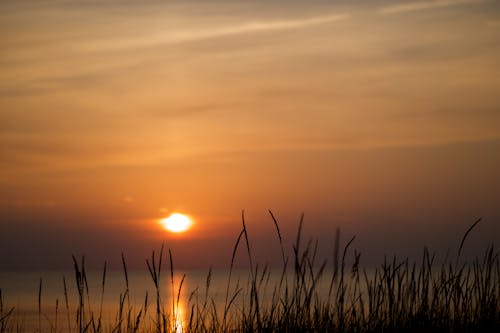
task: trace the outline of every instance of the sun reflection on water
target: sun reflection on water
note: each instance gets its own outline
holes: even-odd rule
[[[171,310],[172,326],[172,332],[181,333],[186,331],[187,322],[186,313],[186,306],[187,300],[185,296],[185,291],[187,287],[186,282],[185,275],[176,273],[173,279],[173,291],[171,295],[173,301]],[[170,286],[172,289],[172,281],[170,281]]]
[[[174,317],[173,326],[173,331],[177,333],[181,333],[185,331],[184,330],[186,323],[186,318],[184,302],[180,302],[175,306],[174,310],[173,319]]]

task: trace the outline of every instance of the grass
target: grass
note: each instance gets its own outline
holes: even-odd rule
[[[33,331],[93,333],[105,332],[118,333],[153,332],[157,333],[178,332],[477,332],[500,332],[500,272],[499,253],[491,246],[485,249],[483,257],[468,261],[462,258],[462,252],[469,234],[480,221],[476,221],[464,234],[455,257],[437,263],[435,254],[424,248],[420,260],[411,263],[409,259],[386,258],[374,272],[368,272],[360,266],[360,252],[352,251],[354,259],[348,266],[346,258],[354,241],[354,237],[340,250],[340,231],[337,229],[332,259],[322,261],[318,259],[317,242],[310,241],[304,245],[302,241],[303,215],[300,221],[291,259],[286,254],[278,221],[269,211],[276,230],[277,240],[281,247],[282,266],[276,279],[271,279],[271,269],[254,262],[251,243],[247,232],[245,219],[242,213],[242,228],[233,248],[222,310],[211,294],[212,270],[208,272],[204,286],[199,286],[187,297],[187,314],[181,322],[179,312],[185,274],[176,287],[174,283],[174,263],[172,253],[168,250],[168,264],[165,269],[164,248],[152,253],[146,264],[154,289],[153,301],[146,292],[143,305],[131,304],[127,264],[122,254],[122,262],[125,288],[119,297],[114,321],[103,320],[103,300],[106,282],[106,263],[103,268],[100,301],[91,303],[84,258],[73,257],[73,267],[77,292],[76,309],[71,308],[65,279],[63,279],[65,325],[58,315],[60,311],[58,299],[51,317],[44,315],[42,295],[43,283],[40,279],[38,294],[38,325]],[[0,288],[0,333],[28,331],[14,308],[5,306]],[[236,254],[243,249],[248,257],[249,275],[245,284],[234,276]],[[160,279],[164,270],[169,273],[171,294],[165,297],[161,289]],[[327,269],[327,262],[333,263],[332,269]]]

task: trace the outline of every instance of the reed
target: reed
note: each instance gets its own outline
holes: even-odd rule
[[[77,289],[76,302],[70,303],[65,278],[63,277],[65,310],[67,322],[66,327],[57,324],[58,300],[56,300],[55,322],[44,326],[46,307],[42,305],[42,279],[38,291],[38,331],[78,333],[201,332],[417,332],[425,331],[438,332],[500,332],[500,264],[498,251],[491,246],[487,247],[482,257],[467,261],[462,256],[468,236],[481,220],[477,220],[463,235],[454,258],[447,255],[443,261],[437,262],[437,255],[424,248],[420,260],[413,262],[408,259],[387,258],[373,271],[367,271],[361,264],[361,253],[352,248],[356,239],[352,237],[341,249],[340,230],[336,230],[331,258],[321,260],[318,255],[318,242],[311,240],[304,243],[302,232],[304,216],[299,221],[291,259],[287,256],[278,220],[273,213],[269,211],[280,247],[282,262],[277,279],[272,279],[269,266],[255,262],[244,213],[242,217],[241,229],[234,245],[229,266],[222,311],[218,310],[216,297],[211,293],[212,269],[208,271],[204,285],[194,289],[185,301],[189,312],[180,320],[179,310],[186,275],[182,275],[176,288],[173,254],[169,249],[170,294],[161,294],[164,245],[157,254],[153,251],[146,264],[155,292],[154,313],[148,313],[149,301],[147,292],[143,304],[137,307],[130,299],[129,278],[125,257],[122,253],[122,261],[125,289],[120,295],[114,321],[106,322],[103,318],[103,299],[105,291],[107,266],[105,262],[102,276],[97,311],[92,308],[85,267],[85,259],[73,257],[74,276]],[[0,332],[26,332],[26,327],[13,307],[7,307],[0,288]],[[242,247],[246,253],[249,269],[246,282],[234,279],[235,257]],[[72,312],[70,304],[76,304],[76,311]],[[288,262],[294,263],[288,270]]]
[[[9,310],[4,309],[4,304],[2,290],[0,287],[0,333],[8,332],[7,331],[8,326],[9,328],[9,320],[11,316],[15,309],[15,307],[11,307]]]

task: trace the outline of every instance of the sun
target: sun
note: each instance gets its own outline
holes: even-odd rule
[[[160,224],[168,231],[175,233],[182,233],[187,231],[191,227],[193,223],[190,217],[184,214],[177,213],[173,213],[168,217],[160,220]]]

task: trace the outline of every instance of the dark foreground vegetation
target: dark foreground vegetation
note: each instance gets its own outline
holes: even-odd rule
[[[435,255],[424,248],[420,261],[414,262],[396,259],[386,260],[374,271],[368,272],[360,266],[360,252],[350,250],[354,237],[340,250],[338,231],[332,260],[322,262],[317,257],[317,243],[309,242],[304,245],[301,239],[302,219],[299,226],[291,258],[286,256],[278,222],[270,211],[271,218],[275,225],[277,238],[281,246],[282,266],[277,279],[270,279],[270,270],[253,262],[251,249],[244,218],[241,231],[233,249],[224,299],[217,304],[210,292],[212,271],[207,272],[206,284],[189,294],[183,319],[179,320],[178,310],[184,279],[174,289],[174,267],[170,251],[153,253],[147,265],[155,291],[154,295],[146,295],[143,304],[130,304],[126,262],[123,258],[123,270],[126,286],[116,306],[115,320],[105,321],[102,315],[102,303],[94,309],[91,305],[84,260],[73,257],[75,278],[78,293],[77,300],[69,301],[64,279],[65,298],[60,306],[56,303],[55,314],[50,317],[42,313],[39,295],[38,314],[39,325],[33,329],[26,329],[14,308],[6,306],[0,292],[0,333],[31,331],[95,333],[100,332],[124,333],[147,332],[155,333],[178,332],[500,332],[500,274],[499,253],[492,246],[487,248],[482,257],[467,261],[460,256],[468,235],[479,222],[474,223],[464,235],[455,255],[437,263]],[[238,251],[246,251],[250,267],[248,279],[243,283],[234,274],[234,260]],[[169,276],[171,291],[168,297],[162,296],[160,278],[164,270]],[[106,265],[102,277],[102,295],[105,289]],[[348,253],[355,258],[348,264],[346,259]]]

